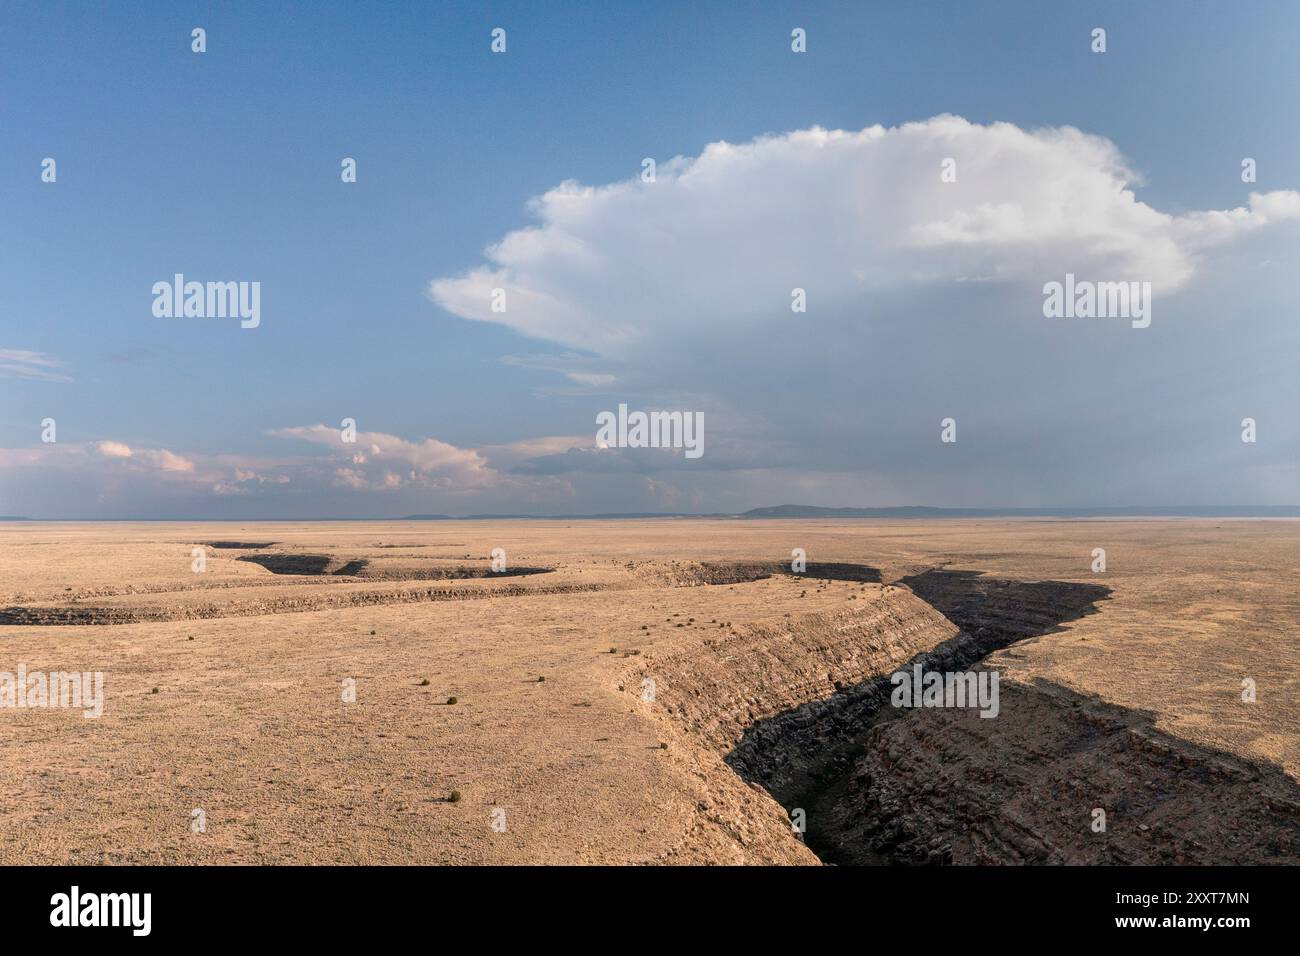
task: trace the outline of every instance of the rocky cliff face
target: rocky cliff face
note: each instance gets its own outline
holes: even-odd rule
[[[695,821],[679,849],[668,857],[672,862],[817,862],[792,829],[788,811],[779,801],[788,800],[865,733],[880,702],[881,686],[895,669],[961,639],[953,624],[903,587],[867,585],[840,609],[719,630],[717,638],[698,639],[639,658],[620,680],[625,694],[654,699],[640,704],[663,718],[702,792]]]
[[[686,862],[813,862],[814,856],[832,863],[988,864],[1289,863],[1300,857],[1300,788],[1282,771],[1188,743],[1156,730],[1152,713],[1111,706],[1041,680],[1030,684],[1003,679],[998,716],[982,719],[975,708],[894,709],[888,675],[920,663],[926,671],[977,669],[989,654],[1018,640],[1054,633],[1061,623],[1092,612],[1107,589],[1059,582],[1014,582],[939,570],[905,579],[910,587],[868,585],[841,609],[759,623],[646,658],[624,678],[626,691],[640,693],[643,680],[653,680],[654,707],[676,730],[706,796],[685,843],[669,858]],[[796,837],[788,814],[802,809],[808,834]]]
[[[1153,729],[1149,715],[1083,698],[1053,684],[1002,683],[1000,716],[990,721],[961,709],[913,711],[870,732],[847,786],[828,809],[833,844],[823,852],[840,863],[876,862],[984,864],[1247,864],[1293,862],[1300,857],[1300,808],[1296,785],[1283,773],[1188,744]]]

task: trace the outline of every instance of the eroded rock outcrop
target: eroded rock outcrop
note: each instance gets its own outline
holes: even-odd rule
[[[792,793],[828,756],[841,753],[845,744],[860,738],[875,707],[879,684],[900,665],[961,639],[956,627],[905,588],[869,585],[836,610],[760,622],[719,632],[717,638],[685,638],[678,646],[641,657],[620,679],[620,689],[633,696],[653,695],[651,710],[671,725],[691,754],[683,766],[700,781],[702,796],[696,818],[680,847],[660,862],[817,862],[791,829],[788,813],[774,796]]]
[[[968,709],[914,710],[871,731],[845,790],[821,810],[829,816],[823,853],[842,863],[877,862],[983,864],[1236,864],[1293,863],[1300,858],[1300,789],[1284,772],[1191,744],[1156,730],[1150,713],[1115,707],[1041,680],[1032,685],[1003,681],[999,717],[985,720]]]

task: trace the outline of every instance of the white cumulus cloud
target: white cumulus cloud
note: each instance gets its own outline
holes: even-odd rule
[[[678,158],[659,167],[656,183],[631,180],[594,188],[567,181],[531,203],[539,224],[512,232],[486,251],[486,263],[458,276],[435,279],[428,289],[435,302],[459,317],[503,324],[527,335],[626,359],[655,334],[691,334],[698,323],[741,331],[799,287],[820,307],[911,284],[975,279],[1041,282],[1068,271],[1115,280],[1151,281],[1159,294],[1175,291],[1195,273],[1198,253],[1270,223],[1300,218],[1300,194],[1288,191],[1253,195],[1240,209],[1169,215],[1136,199],[1137,177],[1110,141],[1067,127],[1028,131],[1006,123],[979,125],[948,115],[891,128],[875,126],[858,131],[807,129],[739,144],[712,143],[695,158]],[[492,312],[492,289],[506,289],[506,311]],[[941,163],[955,160],[956,182],[941,181]]]
[[[535,224],[507,233],[468,271],[431,280],[430,299],[456,317],[498,324],[572,352],[520,360],[586,386],[592,413],[625,399],[639,406],[705,411],[710,451],[672,477],[688,493],[703,488],[710,502],[801,496],[819,503],[1090,504],[1273,500],[1291,417],[1274,421],[1276,442],[1246,463],[1230,427],[1250,409],[1295,408],[1300,390],[1278,356],[1294,353],[1300,192],[1245,192],[1234,208],[1166,212],[1139,198],[1143,183],[1114,142],[1070,127],[1030,129],[945,115],[904,125],[848,131],[811,128],[737,144],[712,142],[697,155],[659,163],[657,182],[561,183],[529,204]],[[1054,320],[1043,317],[1043,286],[1070,273],[1090,281],[1152,283],[1153,325],[1137,331],[1125,320]],[[655,462],[595,452],[588,445],[521,463],[514,470],[538,474],[659,469]],[[939,422],[950,415],[960,422],[957,445],[939,443]],[[494,288],[506,290],[506,311],[492,311]],[[806,292],[807,312],[790,309],[795,289]],[[944,182],[945,159],[954,161],[956,181]]]

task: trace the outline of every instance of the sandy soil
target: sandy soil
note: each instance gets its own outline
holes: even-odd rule
[[[1293,587],[1300,551],[1300,523],[1285,521],[660,521],[354,522],[299,524],[0,524],[0,672],[103,671],[104,716],[87,720],[74,708],[0,708],[0,863],[818,863],[809,846],[840,861],[1295,861],[1300,763],[1300,604]],[[925,654],[963,662],[974,653],[1003,676],[1003,716],[987,721],[948,711],[878,712],[880,679]],[[1223,813],[1228,786],[1259,837],[1244,841],[1201,818]],[[1106,841],[1089,841],[1090,807],[1110,808]],[[807,798],[808,846],[790,827],[788,809]],[[809,574],[787,574],[792,548],[807,550]],[[1103,730],[1083,736],[1074,725],[1083,711]],[[492,549],[506,549],[506,574],[490,570]],[[1092,549],[1106,548],[1107,571],[1092,573]],[[1254,679],[1258,699],[1242,702],[1242,678]],[[192,549],[203,546],[207,570],[194,573]],[[1036,799],[1011,805],[1022,787],[1039,787]],[[205,813],[205,832],[192,832],[193,811]],[[919,757],[951,751],[946,764]]]

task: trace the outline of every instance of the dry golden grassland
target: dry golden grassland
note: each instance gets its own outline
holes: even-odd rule
[[[104,715],[88,720],[77,708],[0,708],[0,863],[797,863],[877,861],[1296,862],[1300,744],[1300,600],[1296,595],[1300,523],[1281,520],[655,521],[0,524],[0,672],[103,671]],[[948,653],[1002,674],[1002,714],[990,721],[965,713],[881,709],[880,681],[910,661]],[[810,814],[806,840],[792,830],[787,811],[797,804]],[[793,548],[806,549],[808,574],[788,573]],[[1092,807],[1108,808],[1107,833],[1089,830]],[[1252,830],[1209,819],[1229,806]],[[506,550],[506,574],[490,571],[492,549]],[[1107,571],[1090,570],[1096,547],[1106,548]],[[1255,681],[1256,701],[1242,702],[1242,679]],[[192,571],[194,548],[204,548],[205,571]],[[203,810],[205,832],[192,832],[192,811]]]

